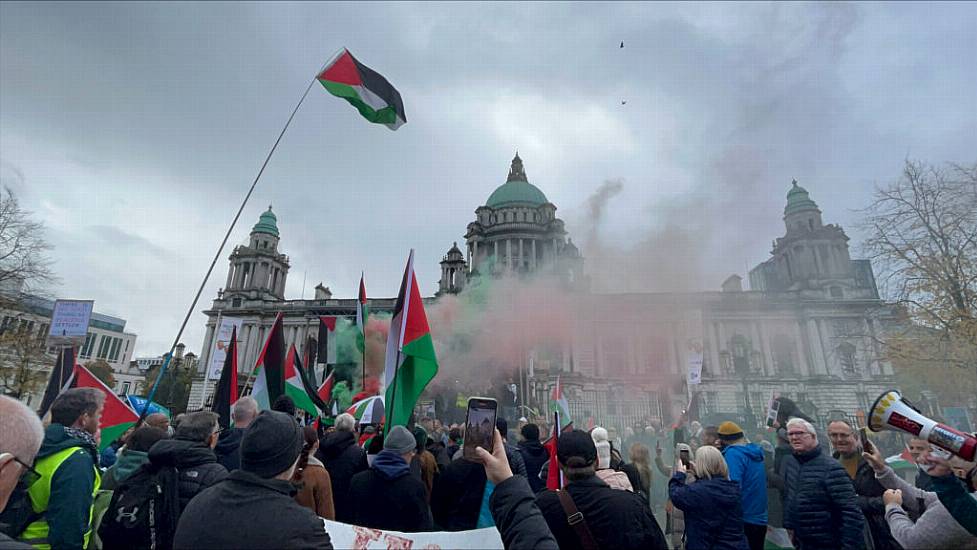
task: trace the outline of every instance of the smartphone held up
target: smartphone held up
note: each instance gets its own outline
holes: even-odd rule
[[[493,453],[494,434],[496,423],[498,404],[495,399],[480,397],[471,397],[468,401],[463,448],[463,456],[469,460],[475,460],[477,456],[475,450],[478,446],[490,453]]]

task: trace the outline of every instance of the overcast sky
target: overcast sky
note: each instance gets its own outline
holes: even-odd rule
[[[623,272],[649,269],[639,242],[661,243],[661,235],[682,234],[675,248],[652,247],[692,259],[689,281],[708,291],[767,257],[771,240],[782,234],[783,199],[793,177],[809,190],[829,222],[843,224],[857,246],[854,209],[867,205],[873,185],[897,178],[903,158],[974,163],[977,149],[977,5],[964,3],[784,4],[493,4],[81,3],[0,3],[0,7],[0,177],[46,225],[62,284],[53,292],[63,298],[94,298],[98,311],[123,317],[138,336],[136,355],[161,354],[171,341],[227,225],[281,127],[318,67],[342,46],[392,81],[404,98],[409,123],[396,132],[365,122],[350,106],[316,86],[300,110],[232,235],[232,244],[244,242],[259,213],[272,203],[292,266],[286,294],[297,299],[321,281],[341,297],[353,297],[363,269],[371,297],[395,295],[409,247],[417,248],[417,276],[426,295],[436,291],[440,259],[500,183],[517,148],[530,178],[558,208],[571,235],[596,257],[617,258]],[[205,309],[226,279],[226,249],[183,339],[194,352],[201,347]],[[596,216],[587,199],[607,180],[624,184]],[[607,288],[603,291],[673,290],[671,282],[648,274],[648,287]]]

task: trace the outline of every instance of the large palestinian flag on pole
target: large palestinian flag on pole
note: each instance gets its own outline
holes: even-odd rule
[[[359,62],[345,47],[339,54],[327,63],[316,79],[333,95],[342,98],[351,104],[370,122],[383,124],[392,130],[396,130],[407,121],[400,93],[383,76]]]
[[[38,410],[38,415],[43,418],[47,413],[51,405],[56,398],[66,387],[70,381],[73,373],[75,361],[75,355],[73,346],[60,349],[56,364],[53,369],[44,393],[42,399],[41,404]]]
[[[285,392],[284,362],[285,358],[285,350],[283,320],[283,314],[279,312],[269,333],[262,351],[255,365],[255,379],[251,396],[256,399],[261,410],[269,410],[277,398]]]
[[[359,293],[356,310],[357,342],[357,346],[365,363],[365,333],[368,315],[367,297],[363,275],[361,272],[361,278],[359,288]]]
[[[231,406],[238,400],[237,361],[236,325],[232,329],[232,334],[226,350],[225,359],[218,383],[215,390],[211,410],[219,415],[219,423],[222,428],[228,428],[231,424]]]
[[[285,394],[291,397],[297,408],[304,410],[313,416],[318,416],[321,410],[327,409],[325,403],[315,403],[318,399],[317,388],[308,377],[309,375],[301,363],[299,354],[293,344],[290,348],[285,361]]]
[[[389,329],[385,359],[385,382],[386,430],[389,434],[391,426],[406,425],[421,393],[438,372],[438,365],[428,323],[413,269],[414,249],[410,253]]]
[[[99,447],[100,450],[108,446],[139,420],[139,415],[123,401],[117,397],[115,393],[85,367],[81,365],[75,365],[73,379],[69,387],[80,388],[93,388],[102,392],[105,396],[104,407],[100,422],[101,436]]]

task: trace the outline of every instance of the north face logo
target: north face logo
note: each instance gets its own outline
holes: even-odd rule
[[[199,476],[199,472],[195,470],[191,470],[191,471],[184,472],[184,476],[191,478],[195,478]]]

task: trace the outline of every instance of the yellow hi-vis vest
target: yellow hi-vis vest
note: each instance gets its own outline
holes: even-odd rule
[[[41,518],[31,523],[19,537],[19,541],[29,544],[38,550],[51,550],[48,538],[49,534],[49,527],[46,516],[50,498],[52,480],[59,467],[71,456],[75,453],[89,453],[84,448],[75,446],[63,450],[38,460],[34,467],[42,476],[28,488],[28,492],[34,513],[41,514]],[[84,536],[84,546],[88,547],[92,531],[92,506],[89,511],[89,521]],[[100,487],[101,478],[99,470],[96,465],[92,495],[92,503]]]

